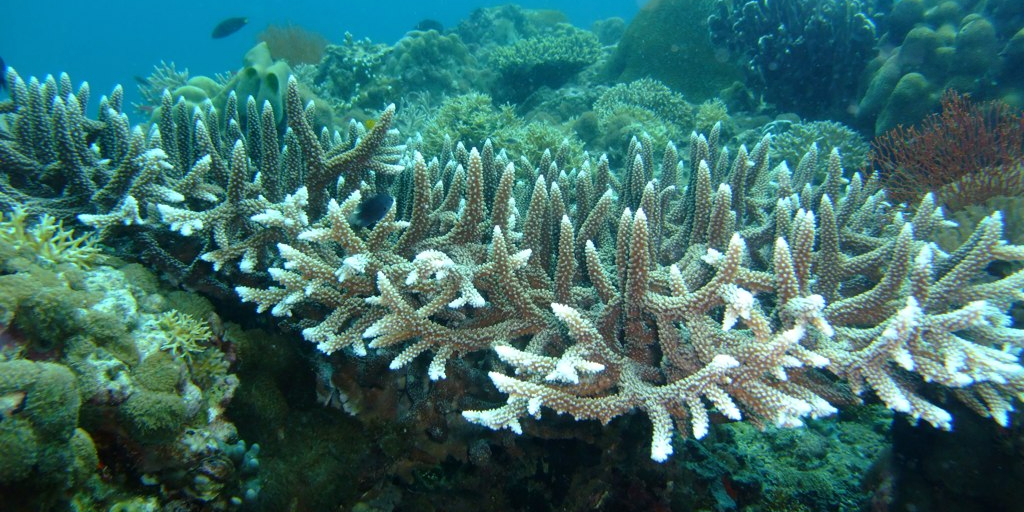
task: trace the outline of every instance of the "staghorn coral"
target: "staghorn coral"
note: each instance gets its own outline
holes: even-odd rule
[[[361,134],[355,123],[351,124],[353,132],[348,141],[343,141],[339,135],[333,140],[328,136],[317,138],[300,98],[297,81],[292,76],[289,80],[285,97],[290,136],[294,138],[292,153],[279,157],[273,110],[269,103],[264,103],[261,124],[250,124],[250,134],[261,134],[263,142],[258,151],[263,154],[256,166],[251,165],[245,143],[239,138],[233,144],[228,162],[220,162],[208,155],[198,161],[189,173],[203,175],[216,166],[227,176],[227,189],[222,202],[210,209],[196,210],[163,204],[156,205],[163,221],[182,235],[202,234],[211,241],[211,249],[200,255],[203,260],[213,263],[216,271],[232,261],[240,260],[239,268],[244,272],[252,272],[277,241],[296,236],[309,224],[304,209],[309,206],[313,212],[321,212],[326,208],[328,198],[347,193],[371,179],[370,174],[388,175],[401,168],[395,164],[400,147],[391,145],[390,126],[394,113],[394,105],[388,107],[371,131]],[[281,196],[282,191],[300,182],[306,185],[293,194]],[[263,176],[278,182],[264,183]]]
[[[515,193],[516,165],[487,146],[483,151],[459,149],[443,167],[416,154],[395,196],[413,205],[400,221],[394,208],[373,230],[355,231],[346,220],[363,196],[357,191],[328,205],[326,214],[278,248],[283,264],[268,269],[275,287],[236,287],[241,298],[276,316],[305,316],[303,336],[327,354],[346,349],[362,355],[373,349],[392,355],[391,369],[401,369],[426,352],[431,354],[427,373],[432,380],[444,379],[453,359],[491,351],[512,370],[496,365],[488,376],[509,401],[493,409],[464,411],[465,419],[492,428],[523,432],[523,417],[540,418],[545,407],[581,419],[608,420],[640,410],[652,421],[651,458],[663,462],[672,452],[672,432],[707,434],[711,413],[764,426],[799,427],[805,418],[826,417],[870,389],[890,408],[943,429],[952,429],[952,416],[918,391],[927,381],[942,386],[975,411],[1005,426],[1014,400],[1024,389],[1024,373],[1017,356],[1024,337],[1008,325],[1007,308],[1021,299],[1021,272],[995,280],[984,271],[989,262],[1024,260],[1024,248],[1001,242],[1002,219],[998,213],[983,220],[970,240],[950,254],[927,242],[944,221],[929,195],[912,216],[889,207],[877,176],[854,175],[844,186],[839,152],[832,150],[823,182],[812,183],[809,163],[791,172],[785,164],[769,167],[769,136],[752,150],[738,149],[733,159],[716,139],[693,135],[689,184],[680,195],[675,188],[682,166],[674,147],[667,148],[659,173],[650,146],[634,140],[627,179],[619,192],[634,209],[615,200],[606,157],[566,172],[551,160],[532,170],[536,182],[530,195]],[[302,213],[279,210],[252,219],[295,217]],[[837,377],[851,387],[852,395],[832,381]]]

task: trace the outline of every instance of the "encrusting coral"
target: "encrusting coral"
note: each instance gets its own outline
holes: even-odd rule
[[[149,197],[148,203],[174,231],[205,241],[202,257],[230,276],[241,299],[277,316],[299,316],[303,336],[327,354],[346,349],[361,355],[372,349],[392,357],[391,368],[398,370],[429,351],[428,377],[443,380],[453,360],[473,357],[488,362],[490,381],[509,399],[493,409],[463,411],[465,419],[495,429],[523,430],[526,416],[540,418],[544,409],[604,422],[640,410],[652,422],[651,458],[663,462],[672,452],[673,431],[704,437],[714,414],[759,425],[798,426],[807,418],[826,416],[870,389],[890,408],[944,429],[952,428],[952,415],[924,397],[922,386],[940,385],[973,410],[1006,426],[1013,403],[1024,391],[1024,370],[1017,361],[1024,336],[1010,325],[1007,309],[1023,299],[1024,271],[996,279],[985,271],[991,262],[1024,260],[1024,248],[1002,242],[1002,216],[996,212],[981,222],[967,242],[948,254],[929,241],[945,221],[929,194],[911,211],[889,205],[876,175],[844,178],[839,151],[828,154],[824,180],[814,180],[818,154],[813,147],[794,169],[769,164],[770,136],[752,148],[725,149],[719,142],[720,128],[690,138],[688,166],[670,143],[658,158],[649,135],[632,139],[620,178],[614,178],[607,158],[582,155],[578,169],[563,164],[570,160],[547,151],[532,169],[486,142],[480,150],[457,143],[441,162],[394,143],[392,106],[368,132],[351,125],[349,138],[313,129],[314,106],[301,102],[294,77],[284,93],[288,130],[281,140],[270,130],[275,114],[264,104],[261,123],[238,124],[238,101],[230,100],[222,116],[212,107],[181,123],[171,107],[157,126],[159,184],[191,181],[190,189],[211,191],[212,197],[167,203]],[[347,219],[363,198],[386,191],[396,203],[373,228],[355,229]],[[209,119],[227,119],[225,130]]]

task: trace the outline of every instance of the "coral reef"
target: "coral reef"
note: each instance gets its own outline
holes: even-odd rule
[[[147,510],[521,510],[814,509],[862,510],[890,506],[904,459],[890,438],[922,420],[935,430],[988,431],[1007,465],[1020,437],[1014,402],[1024,396],[1022,309],[1024,281],[1018,198],[997,198],[950,214],[948,189],[922,186],[903,197],[892,176],[916,166],[866,167],[864,140],[844,125],[782,114],[743,87],[725,49],[712,46],[705,23],[714,1],[650,1],[631,25],[609,19],[588,32],[568,26],[564,14],[509,6],[479,9],[453,29],[413,30],[392,46],[348,37],[315,64],[289,64],[264,43],[248,51],[238,73],[209,79],[161,65],[141,85],[147,123],[133,127],[122,109],[124,92],[117,87],[88,118],[88,83],[76,89],[66,75],[38,79],[7,72],[12,98],[0,104],[0,460],[0,501],[26,509]],[[860,47],[848,37],[876,18],[885,38],[920,33],[920,19],[961,20],[971,8],[1004,14],[990,23],[998,41],[1013,41],[1015,3],[997,0],[962,6],[907,0],[890,16],[875,18],[857,3],[754,2],[735,15],[736,39],[750,38],[758,16],[811,12],[813,23],[774,28],[755,53],[838,37],[849,61]],[[960,153],[1013,153],[1019,129],[987,132],[1006,111],[1003,106],[950,121],[973,135]],[[924,115],[933,92],[932,69],[895,73],[901,86],[884,94],[889,114]],[[871,77],[838,60],[840,87],[819,93],[815,116],[842,115]],[[963,56],[992,63],[989,30],[975,16],[963,24]],[[790,88],[760,83],[790,97],[831,73],[785,60]],[[902,158],[926,141],[950,143],[917,129],[893,151]],[[371,226],[353,217],[373,199],[389,206]],[[1000,159],[980,168],[1020,171]],[[932,470],[924,478],[950,479],[949,471]]]
[[[4,349],[0,354],[0,441],[4,454],[0,470],[0,499],[27,509],[52,509],[74,505],[84,510],[112,510],[141,493],[154,502],[230,510],[255,501],[259,495],[258,446],[247,447],[223,413],[239,383],[228,367],[226,344],[219,344],[206,324],[183,321],[181,314],[171,310],[156,284],[157,279],[137,265],[100,261],[96,258],[29,258],[20,237],[0,237],[0,286],[2,297],[0,328]],[[207,345],[187,347],[189,357],[176,357],[161,350],[165,341],[190,336],[203,338]],[[24,224],[24,210],[17,210],[12,217]],[[62,239],[82,240],[68,229]],[[54,226],[43,217],[35,225]],[[118,479],[109,478],[112,471],[118,472]]]

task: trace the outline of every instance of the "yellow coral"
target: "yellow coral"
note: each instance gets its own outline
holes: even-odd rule
[[[11,245],[15,250],[32,252],[37,260],[53,264],[67,263],[79,268],[87,268],[102,255],[91,232],[77,237],[73,230],[64,228],[63,223],[44,213],[33,225],[29,226],[27,213],[22,207],[15,207],[12,212],[2,214],[0,218],[0,241]]]
[[[727,106],[721,99],[716,98],[711,100],[706,101],[699,106],[695,115],[695,123],[697,128],[700,133],[708,133],[715,124],[721,122],[724,128],[731,123],[731,117],[729,116]]]
[[[208,326],[189,315],[174,310],[160,314],[156,322],[157,327],[164,333],[166,340],[161,344],[160,349],[170,352],[174,356],[190,360],[192,353],[201,352],[205,348],[200,344],[210,339],[213,335]]]

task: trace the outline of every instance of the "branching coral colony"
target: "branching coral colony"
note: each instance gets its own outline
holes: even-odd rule
[[[706,435],[711,412],[736,420],[788,427],[835,412],[837,407],[870,389],[890,408],[943,429],[952,429],[952,416],[920,394],[925,383],[937,384],[975,411],[1006,426],[1013,401],[1024,395],[1024,369],[1018,364],[1023,332],[1010,326],[1009,307],[1024,299],[1024,271],[997,278],[985,270],[994,261],[1024,261],[1024,247],[1003,243],[1001,214],[988,216],[964,245],[948,255],[927,240],[947,222],[929,195],[912,211],[900,211],[887,202],[876,175],[844,178],[837,150],[823,158],[827,179],[812,183],[820,155],[813,146],[795,169],[769,165],[767,137],[751,150],[721,148],[717,132],[691,136],[688,166],[670,143],[657,162],[649,137],[632,140],[621,181],[612,175],[607,158],[583,155],[580,169],[564,169],[565,152],[546,153],[538,165],[511,159],[488,143],[480,149],[457,146],[440,161],[395,144],[391,107],[369,133],[353,127],[347,139],[311,128],[312,106],[302,106],[294,79],[288,83],[284,144],[266,127],[238,125],[236,109],[228,108],[224,131],[206,127],[211,112],[162,121],[157,129],[223,138],[222,142],[193,144],[192,158],[165,150],[162,184],[193,180],[216,199],[217,206],[201,208],[198,199],[167,205],[153,192],[138,200],[182,234],[204,238],[209,249],[202,257],[228,272],[235,265],[252,280],[269,275],[277,285],[237,286],[239,297],[276,316],[304,316],[303,336],[327,355],[344,349],[363,355],[369,348],[395,354],[390,368],[400,369],[422,354],[430,352],[429,377],[442,380],[449,360],[477,352],[498,356],[489,377],[508,402],[495,409],[463,412],[465,419],[492,428],[522,432],[520,420],[549,410],[604,422],[639,409],[653,424],[651,458],[663,462],[672,452],[672,431]],[[396,198],[395,206],[372,229],[356,230],[346,220],[362,198],[387,190]]]

